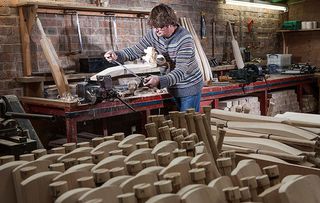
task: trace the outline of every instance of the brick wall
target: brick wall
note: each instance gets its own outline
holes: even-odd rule
[[[320,59],[319,55],[320,49],[320,31],[308,31],[304,32],[294,32],[285,34],[286,39],[286,43],[288,47],[289,53],[293,54],[293,59],[292,57],[294,63],[303,63],[307,62],[320,68]],[[320,5],[320,0],[304,0],[306,1],[290,4],[289,7],[288,20],[309,21],[318,21],[318,28],[320,28],[320,15],[319,11]]]
[[[16,9],[12,8],[5,13],[0,15],[0,95],[7,94],[13,94],[22,95],[22,89],[13,79],[17,77],[22,75],[22,66],[21,49],[21,45],[18,25],[19,21],[17,14]]]
[[[139,0],[109,0],[109,6],[115,8],[121,8],[150,9],[160,3],[168,3],[176,10],[179,17],[190,17],[196,30],[199,34],[200,26],[200,12],[204,10],[206,19],[207,38],[200,41],[208,57],[214,56],[220,61],[233,59],[230,33],[226,23],[227,20],[234,22],[234,33],[241,47],[252,46],[252,56],[255,57],[265,58],[266,53],[277,53],[279,49],[279,41],[278,36],[275,32],[279,27],[281,16],[279,12],[262,9],[252,9],[244,7],[236,7],[219,3],[222,1],[202,0],[198,1],[184,0]],[[70,15],[46,14],[38,14],[47,35],[51,40],[62,62],[64,68],[71,69],[78,69],[78,57],[85,56],[100,55],[110,49],[116,49],[110,34],[113,30],[111,24],[113,18],[106,16],[79,16],[84,50],[83,54],[68,56],[68,52],[80,49],[76,30],[75,17]],[[21,85],[15,83],[13,79],[22,75],[22,69],[21,46],[18,23],[19,23],[18,16],[16,8],[11,8],[9,15],[0,16],[0,65],[1,69],[0,94],[15,94],[22,95],[22,90]],[[120,17],[116,19],[117,24],[118,44],[119,49],[132,45],[149,29],[145,20],[130,18]],[[31,35],[31,46],[32,64],[33,72],[49,72],[49,67],[42,52],[39,42],[40,38],[38,29],[34,25]],[[248,33],[247,22],[252,19],[253,23],[252,33]],[[64,2],[90,3],[87,1],[69,1]],[[215,33],[213,33],[213,24],[215,24]]]

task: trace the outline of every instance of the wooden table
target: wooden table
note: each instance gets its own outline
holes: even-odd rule
[[[32,97],[22,97],[21,100],[27,112],[55,115],[64,118],[65,123],[67,142],[77,142],[77,124],[78,122],[104,118],[131,113],[132,111],[119,101],[107,101],[93,105],[62,102],[61,101]],[[218,106],[220,99],[237,96],[252,95],[258,96],[260,102],[262,115],[266,115],[267,109],[267,98],[268,92],[285,88],[294,88],[298,96],[298,100],[301,104],[303,85],[310,84],[316,82],[316,77],[313,75],[301,75],[293,76],[273,75],[265,81],[258,81],[248,85],[234,84],[223,86],[212,86],[204,87],[202,91],[201,106],[211,105],[213,108]],[[164,108],[170,105],[174,105],[174,99],[168,94],[163,93],[139,97],[130,97],[125,99],[134,109],[142,114],[142,124],[145,125],[147,116],[150,115],[150,111],[156,109]]]

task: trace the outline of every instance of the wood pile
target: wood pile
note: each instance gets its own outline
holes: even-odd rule
[[[269,93],[269,95],[268,97],[270,98],[269,103],[268,115],[270,116],[274,116],[277,114],[287,112],[300,112],[300,109],[297,97],[297,95],[295,92],[295,90],[286,90],[282,91],[277,91]]]
[[[258,101],[258,97],[249,96],[247,97],[242,97],[234,99],[219,101],[219,105],[218,107],[219,109],[233,112],[244,113],[252,114],[257,115],[261,115],[260,106],[260,102]]]
[[[196,202],[209,203],[254,202],[270,203],[275,202],[302,202],[315,203],[320,201],[320,178],[315,175],[292,175],[281,178],[285,171],[281,171],[277,165],[272,165],[261,167],[254,159],[243,159],[237,163],[237,157],[236,150],[220,150],[226,146],[223,140],[228,141],[228,133],[219,133],[214,141],[209,126],[211,107],[203,107],[204,114],[196,113],[191,109],[186,112],[170,111],[168,120],[162,115],[153,115],[148,117],[148,122],[145,126],[147,134],[133,134],[126,136],[121,132],[103,137],[95,137],[90,142],[68,143],[50,150],[40,149],[21,155],[17,159],[10,155],[0,157],[0,197],[3,202],[45,203],[49,202],[64,203],[83,202],[134,203],[138,202],[157,203],[192,203]],[[297,149],[295,157],[301,156]]]
[[[320,122],[315,119],[308,119],[306,114],[302,115],[305,119],[298,118],[299,113],[293,113],[281,116],[273,117],[261,116],[228,112],[215,109],[211,111],[211,131],[218,137],[220,133],[224,135],[223,149],[228,150],[235,150],[241,153],[253,153],[257,154],[270,155],[269,159],[277,158],[288,162],[315,167],[319,167],[319,138]],[[259,155],[253,155],[257,157]]]
[[[181,19],[180,17],[180,22],[181,26],[187,29],[191,34],[194,40],[195,44],[195,51],[196,59],[199,65],[199,67],[202,73],[203,81],[209,83],[212,81],[213,77],[212,73],[211,68],[206,55],[202,47],[201,43],[193,26],[190,18],[188,18],[182,17]]]
[[[302,98],[302,105],[301,112],[306,113],[312,112],[316,112],[316,111],[318,107],[318,103],[316,99],[313,95],[303,95]]]

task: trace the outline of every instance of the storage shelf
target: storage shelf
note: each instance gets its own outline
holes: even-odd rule
[[[309,32],[316,31],[320,31],[320,28],[315,28],[317,29],[312,29],[298,30],[279,30],[276,32],[282,33],[297,32]]]
[[[63,4],[57,3],[34,2],[33,2],[24,2],[26,3],[21,3],[17,4],[18,7],[37,6],[37,8],[45,9],[49,9],[68,10],[87,11],[101,12],[106,13],[113,13],[132,14],[138,14],[147,15],[151,12],[148,10],[137,10],[133,9],[117,8],[101,7],[86,5]]]

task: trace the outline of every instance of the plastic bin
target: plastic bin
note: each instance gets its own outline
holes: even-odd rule
[[[284,67],[292,65],[291,64],[291,60],[292,54],[267,54],[267,65],[276,65],[280,67]]]

